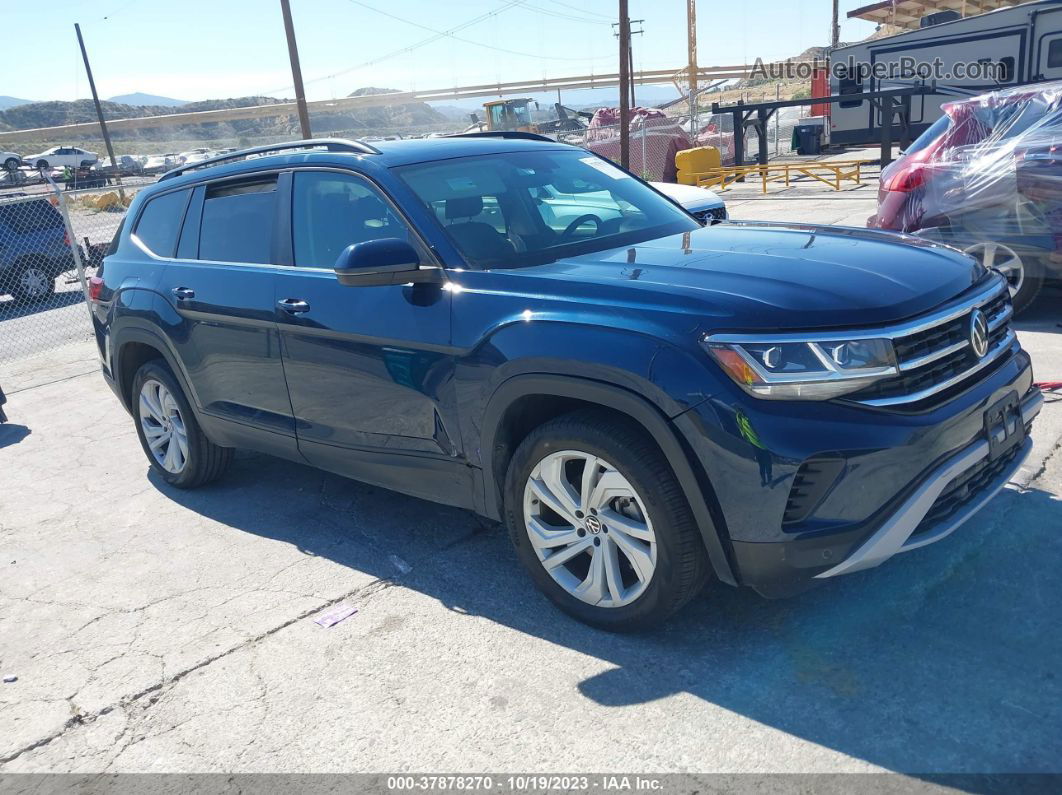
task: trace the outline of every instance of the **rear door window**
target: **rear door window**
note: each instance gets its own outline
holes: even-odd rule
[[[265,264],[271,263],[272,241],[276,213],[277,181],[276,174],[263,178],[259,177],[249,181],[219,183],[208,186],[203,204],[199,243],[199,260]]]
[[[174,256],[178,236],[190,193],[188,189],[167,193],[153,198],[148,201],[140,215],[133,233],[142,244],[156,256],[170,258]]]

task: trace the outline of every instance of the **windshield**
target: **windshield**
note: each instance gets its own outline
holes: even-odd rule
[[[416,164],[395,169],[433,213],[449,238],[469,263],[484,268],[532,265],[644,241],[701,228],[688,214],[608,161],[583,149],[495,154]]]

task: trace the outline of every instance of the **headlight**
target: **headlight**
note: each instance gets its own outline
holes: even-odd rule
[[[759,398],[791,400],[826,400],[857,391],[878,380],[899,374],[892,342],[886,339],[826,339],[816,334],[814,339],[800,340],[787,333],[774,341],[767,336],[712,335],[705,338],[702,344],[719,365],[742,389]]]

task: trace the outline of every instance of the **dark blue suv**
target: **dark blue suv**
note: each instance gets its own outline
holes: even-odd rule
[[[778,597],[942,539],[986,503],[1014,473],[1029,450],[1028,429],[1043,402],[1011,326],[1012,309],[1004,278],[949,248],[884,232],[802,225],[726,224],[706,227],[637,178],[590,152],[525,134],[379,143],[313,141],[236,153],[171,172],[138,194],[90,290],[104,375],[133,417],[150,465],[165,482],[186,489],[218,478],[236,448],[251,448],[506,522],[518,555],[540,589],[564,610],[589,623],[616,630],[653,625],[694,597],[710,577]]]

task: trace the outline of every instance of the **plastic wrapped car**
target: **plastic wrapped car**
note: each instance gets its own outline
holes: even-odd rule
[[[868,222],[868,226],[911,233],[954,245],[1002,272],[1008,280],[1016,311],[1021,311],[1035,299],[1046,277],[1062,271],[1062,81],[993,92],[944,106],[944,115],[881,173],[877,212]]]

